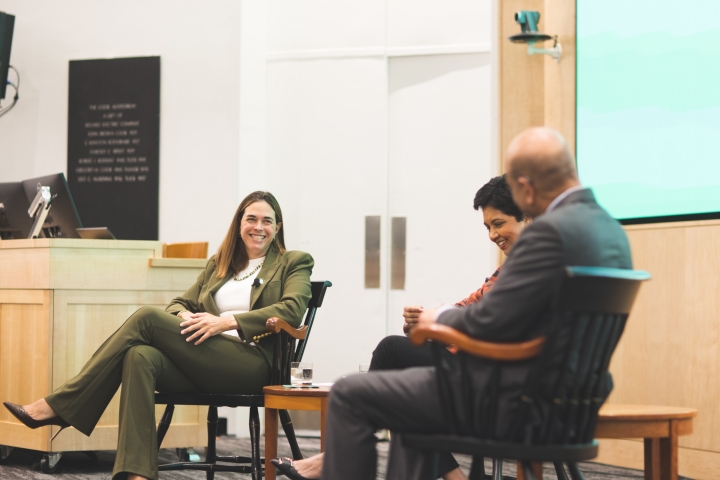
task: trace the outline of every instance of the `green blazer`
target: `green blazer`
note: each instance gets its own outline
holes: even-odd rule
[[[252,289],[249,312],[234,315],[237,322],[240,337],[251,342],[255,336],[265,333],[266,320],[271,317],[279,317],[295,327],[299,327],[311,296],[310,278],[314,262],[312,256],[307,253],[299,251],[290,251],[280,254],[277,248],[273,245],[268,252],[262,268],[256,277],[263,280],[262,284]],[[195,313],[206,312],[215,315],[220,315],[213,296],[233,275],[228,275],[221,279],[216,277],[215,256],[208,260],[205,270],[198,277],[197,281],[181,296],[174,299],[166,308],[167,313],[176,314],[184,310]],[[273,343],[270,336],[260,340],[258,344],[263,350],[272,355]]]

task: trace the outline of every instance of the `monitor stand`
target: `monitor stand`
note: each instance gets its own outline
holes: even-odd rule
[[[49,187],[45,187],[38,184],[38,192],[28,211],[29,216],[35,219],[30,231],[28,238],[31,239],[38,238],[49,212],[53,198],[51,195]]]

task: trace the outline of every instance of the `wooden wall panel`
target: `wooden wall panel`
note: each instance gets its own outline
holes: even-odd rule
[[[49,250],[43,249],[7,249],[7,244],[15,242],[31,242],[31,240],[2,240],[0,244],[0,277],[0,289],[20,288],[27,289],[49,289],[50,268],[49,263]]]
[[[93,240],[71,239],[37,239],[33,240],[7,240],[0,242],[0,288],[30,289],[157,290],[174,290],[183,291],[195,282],[200,269],[204,268],[206,261],[194,259],[175,259],[171,262],[161,260],[161,242],[153,241]]]
[[[565,138],[572,152],[576,151],[576,113],[576,15],[574,4],[568,9],[568,0],[545,0],[545,14],[540,23],[540,31],[552,35],[558,35],[558,41],[562,47],[563,54],[560,63],[544,54],[544,81],[545,95],[544,108],[545,126],[551,127],[559,131]],[[548,48],[552,46],[552,40],[544,43]]]
[[[177,295],[177,291],[114,291],[56,290],[54,299],[55,323],[53,338],[55,354],[53,368],[52,388],[56,389],[79,372],[99,346],[120,327],[130,315],[143,306],[163,308]],[[106,409],[92,435],[87,437],[72,429],[62,432],[52,444],[53,451],[65,451],[95,449],[115,449],[117,442],[117,428],[119,413],[119,390]],[[167,447],[185,447],[204,444],[206,440],[202,438],[205,430],[204,425],[207,409],[188,406],[178,406],[173,417],[173,426],[163,445]],[[157,406],[156,419],[160,418],[165,406]]]
[[[673,405],[697,408],[699,412],[692,435],[680,438],[680,474],[696,478],[714,478],[720,463],[720,375],[720,252],[720,221],[704,221],[627,227],[636,268],[648,270],[654,278],[643,287],[611,366],[615,381],[615,388],[610,398],[610,403]],[[498,21],[499,151],[501,157],[511,138],[521,130],[536,125],[546,125],[557,129],[564,135],[572,149],[576,150],[576,57],[576,0],[497,0]],[[520,8],[541,11],[540,31],[557,36],[564,49],[560,64],[544,55],[541,66],[533,62],[541,57],[530,57],[507,40],[507,36],[519,30],[513,19],[512,13]],[[598,462],[638,468],[643,464],[641,443],[625,440],[604,440]],[[539,70],[543,78],[540,83],[535,80]]]
[[[160,256],[161,242],[58,239],[10,240],[0,242],[0,368],[0,399],[26,404],[45,396],[77,373],[101,344],[137,309],[146,305],[163,307],[195,281],[205,263],[178,259],[174,262],[154,265],[152,260]],[[29,429],[16,420],[4,409],[0,409],[0,444],[44,451],[113,450],[117,443],[118,394],[111,402],[92,435],[88,438],[73,429],[64,430],[54,442],[49,440],[59,427]],[[167,447],[184,447],[205,445],[207,408],[185,406],[176,408],[173,423],[163,445]],[[156,408],[158,419],[164,407]]]
[[[541,25],[544,18],[544,2],[540,0],[499,0],[498,9],[498,54],[500,59],[498,77],[499,138],[500,172],[504,171],[502,164],[504,153],[513,137],[528,127],[544,125],[545,106],[544,87],[544,59],[541,55],[528,56],[526,45],[512,43],[508,40],[509,36],[520,32],[520,25],[515,22],[514,13],[521,10],[533,10],[541,12]]]
[[[48,290],[0,290],[0,399],[17,403],[26,404],[50,393],[50,341],[52,318],[52,292]],[[15,445],[25,448],[40,450],[47,450],[47,439],[19,423],[6,409],[2,408],[0,412],[0,445]]]
[[[680,446],[720,452],[720,380],[720,324],[718,317],[720,310],[720,249],[720,221],[704,221],[634,226],[626,227],[630,239],[635,267],[649,271],[654,277],[642,287],[621,342],[611,364],[616,386],[610,400],[614,403],[634,403],[684,406],[697,408],[699,412],[692,435],[680,438]]]
[[[501,160],[511,139],[526,128],[545,125],[556,129],[565,137],[572,151],[575,152],[575,71],[576,67],[575,56],[576,37],[575,30],[575,5],[567,0],[500,0],[498,6],[499,17],[498,22],[498,54],[500,59],[498,77],[499,137],[500,172],[504,171]],[[547,55],[527,55],[527,45],[510,43],[509,36],[520,32],[520,26],[514,21],[514,13],[520,10],[540,11],[539,31],[557,36],[563,50],[563,55],[559,63]],[[547,41],[541,46],[548,48],[553,45],[553,41]]]

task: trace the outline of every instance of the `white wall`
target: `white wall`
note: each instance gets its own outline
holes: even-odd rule
[[[267,2],[268,28],[268,53],[285,52],[305,52],[319,50],[342,50],[363,49],[371,46],[382,47],[385,42],[385,20],[386,0],[368,0],[360,2],[349,0],[304,0],[299,2],[292,0],[271,0]]]
[[[411,56],[391,58],[389,64],[389,216],[407,218],[406,289],[389,291],[387,333],[402,334],[400,313],[405,305],[422,305],[428,307],[457,302],[478,288],[495,267],[497,248],[488,241],[481,214],[472,208],[475,192],[497,171],[491,157],[490,122],[490,53]]]
[[[318,314],[304,358],[315,363],[316,378],[321,381],[332,381],[345,373],[357,371],[358,363],[368,363],[370,350],[385,333],[386,296],[382,290],[364,288],[364,219],[366,215],[381,215],[386,212],[387,176],[387,104],[386,62],[376,57],[276,62],[268,65],[268,186],[270,190],[282,192],[286,222],[286,238],[298,239],[297,248],[310,252],[316,261],[312,279],[333,281],[333,287],[328,290],[325,302]],[[343,340],[353,327],[358,327],[350,339]]]
[[[253,189],[267,189],[275,193],[284,209],[288,247],[310,251],[317,261],[313,279],[329,279],[334,283],[319,314],[306,357],[315,362],[317,380],[330,381],[368,362],[374,345],[388,332],[397,332],[401,321],[399,309],[404,302],[453,302],[478,287],[494,267],[496,251],[484,238],[479,214],[471,210],[472,195],[497,169],[489,139],[492,128],[490,75],[491,0],[366,0],[245,0],[171,1],[160,0],[34,0],[5,0],[0,8],[17,16],[12,61],[22,74],[21,97],[16,109],[0,119],[0,183],[66,170],[68,60],[80,59],[161,55],[160,240],[167,241],[210,240],[210,252],[217,248],[239,199]],[[406,292],[387,289],[389,217],[408,216],[408,278]],[[363,286],[364,215],[383,215],[383,289],[369,290]],[[246,409],[238,409],[235,415],[228,411],[231,432],[246,434]],[[452,231],[451,251],[437,239]],[[433,222],[440,208],[445,214],[440,225]],[[346,336],[357,327],[362,332]]]
[[[412,48],[435,46],[469,46],[489,43],[491,23],[489,0],[451,0],[447,1],[427,0],[387,0],[387,46],[391,48],[405,47]]]
[[[218,247],[238,202],[239,98],[240,33],[240,1],[228,0],[170,2],[157,0],[65,0],[61,2],[50,0],[4,0],[0,9],[16,16],[11,62],[21,73],[20,99],[15,108],[0,119],[0,183],[67,171],[67,105],[69,60],[159,55],[161,59],[160,179],[160,240],[171,242],[209,240],[211,253]]]

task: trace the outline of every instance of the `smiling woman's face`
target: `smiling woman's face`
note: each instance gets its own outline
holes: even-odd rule
[[[526,221],[518,221],[514,216],[508,215],[488,205],[482,209],[483,214],[484,224],[488,231],[489,239],[493,242],[507,255],[511,248],[526,225]]]
[[[274,238],[281,227],[281,224],[276,224],[275,212],[267,202],[263,201],[258,201],[248,206],[244,211],[240,227],[240,235],[245,245],[248,256],[251,259],[259,258],[265,256]]]

